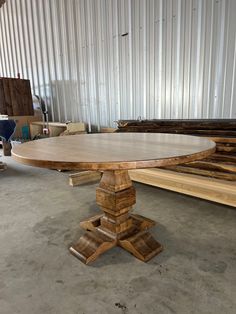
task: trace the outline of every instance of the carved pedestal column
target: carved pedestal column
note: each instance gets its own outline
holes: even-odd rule
[[[79,240],[79,242],[70,248],[70,252],[86,264],[96,259],[102,253],[114,246],[119,245],[143,261],[147,261],[162,250],[162,246],[155,240],[147,230],[156,223],[151,220],[138,215],[131,214],[130,212],[136,201],[136,193],[128,174],[127,170],[118,170],[114,171],[104,171],[99,187],[97,187],[96,196],[97,203],[102,210],[104,214],[97,215],[79,224],[88,231]]]

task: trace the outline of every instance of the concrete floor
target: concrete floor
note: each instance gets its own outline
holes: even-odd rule
[[[95,184],[73,188],[68,185],[68,174],[49,170],[23,166],[5,157],[8,167],[6,171],[0,173],[0,314],[45,314],[49,313],[64,314],[133,314],[166,314],[170,313],[191,314],[213,313],[236,314],[236,209],[185,196],[148,186],[136,184],[137,192],[136,212],[142,214],[159,222],[158,226],[153,228],[152,233],[164,245],[165,250],[146,264],[119,248],[115,248],[106,253],[90,266],[85,266],[69,253],[67,247],[83,233],[78,224],[80,220],[97,213],[97,207],[95,203]]]

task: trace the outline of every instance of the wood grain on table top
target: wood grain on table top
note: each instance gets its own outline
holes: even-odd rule
[[[79,169],[90,170],[106,170],[129,169],[156,167],[178,164],[203,158],[214,152],[215,148],[215,143],[207,139],[192,136],[169,134],[147,133],[109,133],[105,134],[92,134],[55,137],[33,141],[15,146],[12,151],[12,155],[15,160],[28,165],[56,169],[68,169],[75,170]]]

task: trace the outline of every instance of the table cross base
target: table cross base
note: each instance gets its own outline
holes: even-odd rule
[[[154,221],[139,215],[129,214],[136,201],[136,193],[131,181],[127,170],[117,170],[113,171],[104,171],[100,184],[96,191],[96,197],[97,203],[104,212],[80,223],[80,226],[87,231],[79,240],[76,244],[70,247],[70,252],[85,264],[87,264],[95,260],[99,255],[115,246],[119,246],[130,252],[139,259],[145,262],[149,260],[154,256],[161,252],[163,248],[161,244],[157,242],[147,230],[155,225]]]

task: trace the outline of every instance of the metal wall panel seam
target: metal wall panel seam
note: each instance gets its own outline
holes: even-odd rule
[[[89,47],[88,33],[87,35],[88,30],[87,13],[87,9],[86,0],[85,0],[84,5],[84,29],[86,44],[86,51],[87,51],[85,60],[86,68],[86,78],[87,86],[86,90],[87,90],[86,108],[86,112],[88,124],[88,129],[90,133],[91,131],[91,114],[90,109],[91,111],[90,100],[90,95],[89,76],[89,60],[87,59],[91,58],[89,49],[88,45]]]
[[[115,46],[114,59],[114,70],[115,70],[114,74],[115,78],[114,83],[114,90],[116,90],[116,108],[115,112],[117,121],[120,117],[120,83],[119,64],[119,36],[118,17],[118,0],[116,0],[113,7],[113,14],[115,13],[116,13],[114,18],[114,14],[113,16],[114,20],[114,27],[115,31],[113,35],[114,37]],[[115,85],[115,81],[116,83],[118,85]]]
[[[78,6],[77,12],[79,20],[78,34],[78,38],[80,38],[81,42],[78,39],[78,43],[80,43],[81,47],[81,51],[80,55],[81,57],[80,61],[81,61],[80,65],[81,71],[81,80],[82,78],[81,85],[81,106],[82,118],[87,122],[88,122],[87,115],[87,86],[86,88],[87,81],[86,62],[87,48],[87,44],[85,36],[85,31],[84,14],[84,6],[81,8]],[[83,1],[82,4],[84,4]]]
[[[46,112],[48,109],[48,105],[46,87],[45,72],[43,56],[43,52],[42,51],[43,47],[42,34],[40,25],[39,20],[40,14],[41,16],[41,11],[39,5],[39,1],[36,1],[36,10],[38,13],[35,17],[37,29],[38,35],[39,33],[38,39],[38,43],[39,49],[36,49],[39,51],[41,63],[42,75],[42,80],[40,78],[40,86],[42,81],[43,89],[44,101],[45,102]],[[39,64],[40,66],[40,63]]]
[[[3,15],[4,21],[5,30],[6,34],[7,50],[7,54],[9,62],[9,71],[8,75],[11,76],[13,75],[14,71],[14,66],[13,62],[14,62],[12,54],[12,45],[10,41],[10,36],[9,31],[10,33],[10,28],[8,19],[9,17],[8,13],[9,7],[9,2],[0,10],[4,10],[5,14]]]
[[[7,76],[7,74],[9,70],[6,68],[8,67],[7,63],[9,62],[8,58],[6,58],[6,51],[5,46],[6,48],[6,43],[5,32],[3,26],[3,8],[0,12],[0,24],[1,42],[1,47],[2,55],[1,53],[2,67],[2,76]]]
[[[225,107],[225,99],[226,83],[227,65],[228,57],[228,53],[227,53],[229,42],[229,32],[230,14],[230,8],[229,1],[227,1],[227,14],[225,20],[227,23],[225,29],[225,38],[226,36],[225,43],[225,55],[223,79],[222,97],[221,106],[221,117],[225,117],[224,113]]]
[[[147,24],[146,26],[147,20],[146,22],[147,6],[149,2],[150,1],[146,2],[145,0],[143,2],[143,11],[142,9],[143,15],[143,56],[143,115],[145,118],[149,118],[147,116],[147,59],[148,61],[147,54],[148,51],[147,46],[147,38],[146,34],[147,30]]]
[[[198,14],[197,19],[197,42],[196,61],[196,69],[195,74],[196,72],[195,83],[195,90],[194,92],[192,101],[193,105],[193,118],[197,118],[199,116],[198,111],[199,107],[199,95],[198,91],[199,89],[199,85],[200,67],[201,44],[201,40],[202,36],[201,35],[203,22],[202,24],[202,0],[199,0],[198,2],[198,6],[197,10]]]
[[[117,119],[120,119],[121,117],[121,101],[122,97],[121,86],[122,86],[121,82],[121,78],[120,61],[121,50],[120,47],[120,37],[119,20],[119,4],[118,6],[119,0],[116,0],[116,12],[117,10],[116,19],[116,30],[117,52],[117,70],[118,80],[117,80],[119,88],[118,89],[118,104]]]
[[[130,58],[129,65],[129,72],[130,78],[129,82],[130,96],[129,102],[130,110],[130,117],[133,118],[134,116],[133,105],[134,107],[133,100],[133,63],[132,59],[133,55],[132,42],[133,35],[132,24],[132,4],[131,0],[129,0],[128,5],[128,15],[129,13],[128,23],[129,49],[129,60]]]
[[[18,17],[17,2],[15,2],[14,9],[14,13],[12,6],[10,6],[11,8],[12,20],[13,28],[13,32],[14,44],[16,52],[17,67],[17,71],[16,75],[19,73],[22,79],[23,77],[24,79],[24,71],[22,59],[22,53],[20,45],[19,26],[19,21],[17,17]]]
[[[45,43],[44,43],[43,47],[45,47],[46,51],[45,58],[46,56],[46,61],[48,76],[48,84],[50,88],[50,108],[50,112],[52,116],[52,121],[55,121],[55,109],[52,94],[53,87],[52,89],[52,83],[49,59],[50,54],[49,51],[49,46],[48,33],[46,29],[46,14],[45,5],[45,1],[43,1],[42,4],[42,12],[44,28]]]
[[[63,110],[63,115],[64,121],[68,121],[67,114],[68,116],[67,107],[67,101],[66,94],[65,79],[66,81],[64,62],[65,64],[65,55],[63,47],[64,41],[63,35],[65,19],[64,21],[65,8],[63,0],[60,0],[58,4],[57,5],[57,17],[56,17],[58,29],[59,45],[59,58],[60,62],[59,62],[61,73],[62,94],[63,102],[63,106],[62,104]]]
[[[233,73],[231,89],[230,110],[230,117],[232,117],[233,113],[233,104],[235,107],[234,101],[234,97],[233,99],[235,87],[235,80],[236,64],[236,31],[235,33],[235,37],[234,41],[235,41],[234,49],[233,66]]]
[[[166,39],[168,47],[167,52],[166,50],[167,56],[167,75],[166,94],[166,118],[172,118],[172,102],[171,104],[172,98],[172,86],[173,78],[172,74],[173,68],[173,45],[172,26],[173,6],[173,2],[168,0],[167,5],[167,18],[166,16],[167,25],[166,23],[167,29],[167,35]]]
[[[129,45],[129,41],[130,37],[129,34],[127,35],[129,27],[129,3],[127,0],[123,2],[123,8],[124,12],[123,17],[124,22],[123,29],[121,36],[122,36],[121,40],[123,41],[124,62],[125,76],[125,82],[124,86],[125,94],[125,100],[123,110],[124,111],[126,116],[130,116],[130,92],[131,92],[129,87],[130,75],[130,62]]]
[[[109,67],[110,69],[111,61],[111,55],[109,43],[110,39],[109,32],[110,28],[109,21],[109,15],[110,5],[109,1],[105,1],[104,4],[104,17],[102,20],[104,36],[104,42],[103,49],[102,53],[105,70],[105,87],[106,101],[105,106],[107,109],[107,117],[103,120],[107,122],[106,123],[105,125],[111,126],[112,117],[111,112],[111,98],[110,94],[111,90],[111,77]],[[106,51],[107,53],[107,59],[106,56]]]
[[[218,39],[219,46],[217,50],[217,55],[216,62],[217,66],[215,78],[214,99],[214,116],[219,117],[220,117],[220,105],[219,107],[220,99],[220,95],[222,94],[221,90],[222,82],[223,62],[224,50],[225,27],[226,5],[225,1],[223,1],[218,3],[218,7],[221,3],[221,6],[218,11],[218,17],[220,30],[218,34],[221,34],[218,36],[219,40]]]
[[[162,21],[163,25],[162,42],[162,51],[163,69],[165,71],[162,71],[161,76],[162,83],[163,89],[162,87],[163,93],[162,91],[161,106],[161,115],[165,120],[166,116],[166,78],[167,60],[166,56],[167,46],[167,39],[166,41],[167,33],[167,25],[166,27],[167,21],[167,2],[164,0],[162,0],[163,6],[163,16]]]
[[[28,15],[29,17],[28,10],[28,5],[27,1],[25,1],[24,14],[25,21],[26,23],[26,27],[25,31],[27,35],[27,44],[28,46],[26,50],[29,52],[29,58],[25,59],[27,60],[28,67],[30,67],[31,71],[31,87],[33,91],[33,94],[37,93],[36,92],[35,87],[34,70],[33,72],[32,53],[31,44],[29,32],[29,26]]]
[[[212,2],[211,9],[211,22],[210,39],[210,54],[209,63],[210,65],[208,73],[208,87],[207,104],[207,118],[210,118],[210,108],[211,102],[210,104],[211,98],[211,77],[212,73],[213,57],[213,50],[212,48],[214,40],[213,36],[214,32],[213,34],[214,28],[213,30],[214,20],[214,2]]]
[[[192,6],[192,1],[185,0],[185,18],[184,39],[184,48],[185,46],[184,54],[184,58],[185,62],[184,63],[183,84],[184,91],[183,94],[183,108],[182,112],[183,114],[183,118],[186,119],[189,117],[189,93],[190,95],[189,87],[190,77],[189,79],[190,73],[189,69],[190,65],[191,47],[191,28],[192,20],[191,22]]]
[[[180,117],[183,118],[184,118],[184,112],[185,100],[184,102],[185,96],[185,63],[186,45],[185,37],[186,21],[186,0],[185,0],[183,6],[183,24],[182,22],[183,28],[183,33],[182,38],[183,44],[182,42],[183,49],[183,53],[182,51],[183,56],[182,73],[181,71],[182,85],[181,92],[182,96],[181,101],[181,113]]]
[[[223,51],[223,47],[222,43],[224,32],[224,20],[225,10],[224,1],[222,0],[220,1],[215,3],[215,5],[217,12],[217,31],[215,35],[216,44],[214,45],[216,46],[215,53],[215,71],[213,76],[213,83],[214,81],[213,90],[213,101],[212,99],[213,107],[213,117],[217,118],[218,116],[219,118],[219,107],[218,109],[219,94],[218,85],[222,85],[219,83],[221,80],[221,68]]]
[[[181,49],[180,45],[181,39],[181,1],[178,0],[177,3],[177,11],[175,15],[176,23],[177,23],[176,30],[176,47],[175,45],[176,50],[175,55],[176,59],[175,70],[175,77],[176,83],[175,81],[175,86],[173,94],[174,96],[172,100],[173,106],[175,106],[175,118],[179,118],[179,100],[180,80],[180,68],[181,64],[180,59]]]
[[[188,100],[187,104],[188,108],[187,113],[187,117],[188,119],[191,118],[190,112],[191,96],[191,87],[192,79],[191,81],[192,68],[191,64],[192,56],[192,51],[193,53],[192,46],[192,42],[193,24],[193,0],[191,0],[190,11],[190,25],[189,30],[190,28],[189,36],[190,34],[189,43],[189,72],[188,89]]]
[[[35,25],[33,17],[34,17],[33,4],[36,4],[30,1],[30,13],[32,13],[28,16],[32,16],[31,17],[32,33],[31,34],[33,38],[32,43],[33,41],[33,50],[35,57],[35,64],[34,64],[36,71],[37,85],[34,87],[38,89],[38,96],[42,97],[40,96],[42,95],[41,90],[41,86],[39,76],[39,66],[38,68],[39,63],[37,50],[36,43],[36,32]],[[33,69],[35,68],[33,67],[32,67]]]
[[[63,88],[63,100],[64,112],[65,118],[64,116],[65,121],[70,121],[71,119],[72,114],[71,109],[72,111],[71,104],[72,104],[71,99],[71,81],[69,53],[70,46],[69,39],[67,23],[68,17],[68,5],[70,1],[71,0],[66,0],[68,1],[61,1],[60,9],[61,13],[61,19],[60,23],[61,27],[61,52],[63,57],[62,60],[62,72],[63,78],[62,76]]]
[[[95,123],[97,127],[97,129],[99,132],[101,127],[100,120],[100,115],[99,88],[98,83],[99,85],[98,66],[98,49],[99,49],[97,29],[98,29],[98,21],[97,17],[98,11],[99,10],[95,11],[95,3],[93,0],[92,4],[92,8],[91,13],[92,13],[91,20],[94,16],[93,25],[93,46],[94,44],[93,53],[93,62],[94,74],[95,96],[95,103],[96,120],[94,120]],[[102,41],[102,37],[101,35],[101,39]]]
[[[25,35],[23,29],[23,19],[20,19],[17,17],[22,16],[21,9],[21,2],[17,1],[16,4],[16,20],[18,32],[18,44],[20,48],[20,62],[22,66],[22,71],[21,73],[23,78],[25,78],[29,79],[29,75],[26,58],[25,57]]]
[[[159,35],[158,50],[160,50],[155,52],[158,53],[159,53],[158,64],[158,70],[155,75],[155,79],[157,74],[158,76],[158,84],[156,84],[157,87],[155,95],[157,95],[158,99],[158,101],[157,103],[159,108],[158,109],[158,118],[161,118],[162,116],[162,76],[163,78],[162,71],[162,58],[163,36],[162,38],[163,32],[163,1],[161,0],[159,0],[160,5],[159,6],[159,29],[158,33]],[[156,117],[156,115],[153,116]],[[159,92],[158,90],[159,88]]]
[[[9,6],[7,6],[8,18],[8,28],[10,40],[10,43],[11,47],[15,47],[16,48],[11,50],[11,51],[13,63],[13,67],[12,74],[13,77],[17,77],[18,70],[17,65],[18,61],[17,60],[18,54],[17,56],[16,49],[17,49],[15,39],[14,24],[13,20],[12,7],[12,3],[11,1]]]
[[[78,26],[77,22],[78,16],[76,6],[76,0],[73,0],[73,15],[74,13],[73,21],[73,25],[74,41],[75,57],[75,61],[76,69],[75,67],[77,83],[76,86],[76,93],[78,102],[77,111],[78,119],[81,123],[83,121],[82,117],[81,104],[82,103],[81,99],[80,84],[80,76],[79,72],[80,70],[80,66],[78,61],[79,57],[79,52],[78,45],[79,39],[78,41],[79,31],[77,30]]]
[[[203,96],[204,76],[204,52],[206,48],[205,32],[204,30],[206,27],[206,4],[204,0],[202,3],[201,9],[202,9],[201,13],[202,17],[201,22],[202,23],[200,41],[200,54],[199,59],[200,57],[199,66],[199,77],[198,81],[199,81],[198,85],[197,96],[198,100],[197,105],[198,106],[197,117],[202,117],[203,107]]]

